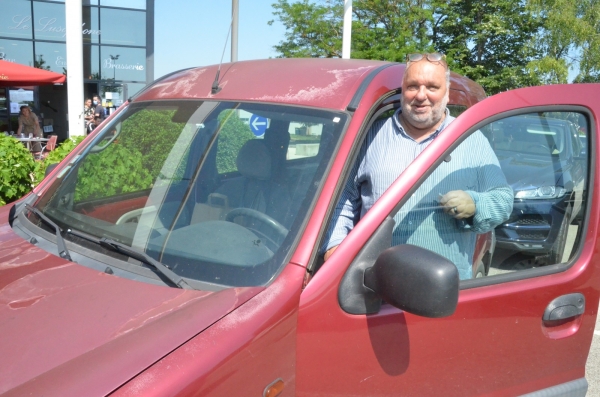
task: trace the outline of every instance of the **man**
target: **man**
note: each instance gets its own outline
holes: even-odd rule
[[[501,170],[497,159],[487,140],[478,130],[466,139],[427,179],[394,217],[396,224],[392,239],[392,244],[415,244],[431,250],[449,259],[457,266],[461,280],[472,277],[471,265],[477,233],[488,232],[508,218],[512,210],[513,193]],[[446,108],[449,98],[450,72],[442,54],[409,54],[402,85],[402,106],[391,118],[374,123],[368,134],[347,182],[335,212],[324,249],[326,261],[358,221],[416,157],[426,148],[453,119]]]
[[[94,113],[94,124],[97,126],[104,120],[105,116],[105,111],[100,98],[98,95],[94,95],[93,97]]]

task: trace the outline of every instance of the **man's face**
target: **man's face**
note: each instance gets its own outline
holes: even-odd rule
[[[448,100],[449,93],[446,82],[446,68],[441,64],[428,61],[424,59],[421,61],[410,63],[406,70],[402,90],[402,113],[403,119],[417,129],[428,129],[434,127],[442,118],[444,114]]]

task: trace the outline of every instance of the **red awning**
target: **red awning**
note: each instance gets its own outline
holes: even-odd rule
[[[64,83],[66,79],[65,75],[45,70],[11,62],[0,60],[0,86],[41,85],[59,83]]]

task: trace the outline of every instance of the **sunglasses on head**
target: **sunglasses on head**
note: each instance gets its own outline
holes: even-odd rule
[[[412,62],[416,62],[420,61],[424,58],[433,63],[437,62],[441,63],[445,67],[447,67],[446,59],[446,55],[436,52],[434,53],[417,53],[407,54],[406,59],[407,64]]]

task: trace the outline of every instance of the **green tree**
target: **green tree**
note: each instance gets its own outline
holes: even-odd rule
[[[249,140],[254,139],[254,135],[250,129],[249,125],[245,124],[238,116],[234,109],[226,110],[219,114],[218,119],[220,126],[220,131],[218,140],[216,164],[219,174],[236,171],[237,169],[236,160],[241,147]]]
[[[49,71],[51,70],[51,67],[48,65],[46,65],[46,62],[43,57],[43,54],[40,54],[34,61],[34,67],[37,68]]]
[[[579,82],[595,82],[600,81],[600,0],[530,0],[531,11],[542,21],[542,26],[535,38],[534,45],[540,56],[528,64],[527,69],[531,75],[537,77],[540,84],[559,83],[566,83],[568,78],[569,70],[579,71],[574,81]]]
[[[431,49],[429,31],[432,18],[431,0],[355,0],[353,5],[352,58],[375,59],[394,61],[402,61],[407,53]],[[318,2],[303,0],[291,3],[287,0],[279,0],[274,5],[274,14],[287,29],[284,40],[274,47],[279,52],[281,57],[341,57],[344,0],[326,0]]]
[[[185,123],[174,123],[172,120],[176,110],[154,110],[144,109],[133,115],[124,122],[122,126],[122,133],[120,134],[119,143],[131,150],[139,151],[142,155],[142,167],[149,171],[150,175],[155,179],[159,174],[167,158],[185,126]]]
[[[537,82],[525,69],[525,65],[536,57],[536,52],[531,46],[531,41],[541,26],[541,21],[530,12],[525,1],[503,0],[486,0],[482,1],[472,0],[459,0],[439,1],[434,2],[435,19],[432,29],[433,46],[447,55],[452,69],[480,83],[489,95],[508,89],[531,85]]]
[[[343,14],[343,1],[337,0],[328,0],[318,4],[308,0],[304,0],[290,3],[286,0],[279,0],[273,6],[275,11],[273,13],[286,28],[285,40],[273,47],[279,52],[281,57],[322,57],[326,58],[341,57]],[[275,22],[270,20],[269,24]]]
[[[540,27],[540,18],[531,13],[524,0],[488,0],[484,1],[440,0],[355,0],[353,4],[352,57],[403,62],[406,54],[419,51],[440,51],[446,53],[452,69],[476,80],[491,94],[511,88],[530,85],[536,82],[524,66],[535,57],[536,53],[530,42]],[[287,0],[279,0],[273,6],[275,15],[287,29],[285,39],[275,47],[282,57],[341,57],[343,0],[312,1],[304,0],[291,3]]]

